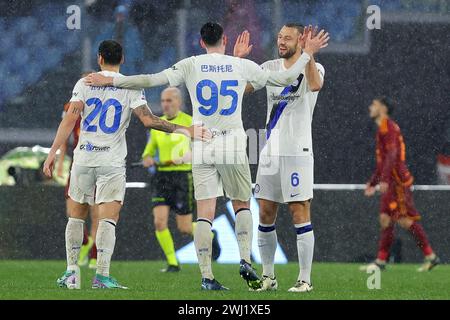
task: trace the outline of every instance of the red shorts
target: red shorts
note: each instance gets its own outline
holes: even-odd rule
[[[404,217],[408,217],[414,220],[420,220],[421,216],[417,211],[414,204],[411,188],[410,186],[406,187],[395,183],[389,185],[388,191],[381,196],[381,201],[380,212],[388,215],[395,221],[399,219]]]

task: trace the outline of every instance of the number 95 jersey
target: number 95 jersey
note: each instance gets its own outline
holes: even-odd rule
[[[182,60],[164,71],[171,86],[178,86],[185,83],[191,99],[193,110],[193,124],[203,124],[212,131],[216,146],[222,142],[225,148],[225,136],[243,138],[245,149],[246,137],[241,118],[242,101],[247,81],[257,90],[265,86],[268,74],[255,63],[249,60],[216,53],[212,53],[189,57]]]
[[[81,117],[80,135],[78,144],[74,151],[74,164],[82,166],[95,167],[103,166],[124,167],[127,153],[127,149],[125,133],[129,125],[132,110],[147,103],[144,92],[140,90],[123,89],[111,86],[103,87],[88,86],[84,84],[84,80],[80,79],[75,85],[70,102],[80,101],[84,103],[84,107]],[[102,75],[114,77],[123,75],[119,73],[108,71],[101,71]]]

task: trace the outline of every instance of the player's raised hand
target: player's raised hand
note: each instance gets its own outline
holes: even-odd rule
[[[44,163],[43,168],[43,172],[47,177],[52,178],[55,160],[56,154],[52,152],[50,152],[47,157]]]
[[[250,33],[246,30],[240,34],[237,39],[234,47],[233,54],[236,58],[237,57],[243,58],[249,55],[253,47],[253,45],[249,45],[250,41]]]
[[[309,26],[305,26],[302,35],[299,37],[300,45],[303,49],[305,46],[306,40],[309,36],[312,30],[312,26],[310,24]],[[316,27],[317,29],[317,26]]]
[[[318,34],[313,36],[313,32],[308,32],[308,35],[306,36],[305,45],[304,51],[309,54],[312,55],[318,52],[319,50],[328,46],[329,37],[329,33],[322,29]]]
[[[108,77],[103,75],[99,73],[92,73],[87,76],[84,79],[85,84],[89,86],[104,86],[113,85],[113,77]]]

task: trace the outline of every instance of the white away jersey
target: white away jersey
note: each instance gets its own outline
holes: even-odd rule
[[[125,132],[128,127],[132,110],[147,103],[144,92],[140,90],[123,89],[111,86],[105,87],[95,87],[85,85],[82,78],[75,85],[70,102],[79,101],[84,102],[84,109],[81,115],[80,136],[78,144],[74,152],[74,164],[88,167],[108,166],[121,167],[125,165],[125,160],[127,153],[127,148],[125,136]],[[112,77],[123,76],[119,73],[107,71],[102,71],[101,74]]]
[[[262,155],[281,156],[294,156],[312,154],[312,132],[311,128],[314,108],[317,100],[318,92],[313,92],[310,90],[303,71],[292,85],[285,87],[279,87],[267,86],[267,101],[268,107],[266,125],[266,137],[267,141],[262,151]],[[265,62],[262,66],[265,69],[273,71],[282,71],[286,70],[282,58]],[[323,80],[325,70],[321,64],[315,63]]]
[[[173,67],[169,68],[164,71],[169,80],[170,86],[178,86],[185,83],[190,95],[193,108],[193,124],[203,124],[212,131],[215,136],[212,141],[223,142],[218,136],[233,136],[242,137],[241,141],[247,141],[241,118],[242,100],[247,82],[251,83],[255,90],[261,89],[267,83],[268,73],[255,63],[249,60],[221,54],[213,53],[190,57],[176,63]]]

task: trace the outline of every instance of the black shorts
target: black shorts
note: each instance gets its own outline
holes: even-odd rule
[[[162,205],[167,205],[179,215],[184,215],[193,213],[194,207],[193,185],[192,174],[190,171],[171,171],[167,172],[159,171],[153,176],[151,183],[152,195],[152,206],[154,207]]]

